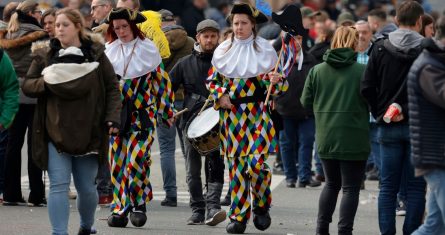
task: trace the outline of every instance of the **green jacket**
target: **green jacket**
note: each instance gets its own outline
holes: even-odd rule
[[[14,68],[7,54],[0,50],[0,125],[4,128],[8,128],[11,124],[14,118],[19,106],[19,85]]]
[[[369,130],[369,115],[367,105],[364,99],[360,94],[359,83],[366,66],[356,62],[356,54],[351,48],[337,48],[339,49],[328,50],[323,57],[324,62],[312,68],[309,72],[301,98],[301,102],[305,108],[312,108],[314,112],[316,123],[316,135],[317,151],[321,159],[354,160],[367,160],[370,151]]]

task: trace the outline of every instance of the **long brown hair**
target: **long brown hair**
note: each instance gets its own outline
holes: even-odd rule
[[[141,40],[145,39],[145,35],[144,34],[137,26],[133,21],[129,21],[128,19],[125,19],[129,25],[134,37],[135,38],[139,37]],[[107,42],[111,43],[117,39],[118,39],[118,37],[114,30],[113,20],[112,19],[109,23],[109,27],[108,27],[106,36],[107,40]]]
[[[253,26],[253,28],[252,30],[254,38],[253,37],[254,42],[253,46],[256,51],[258,51],[258,47],[255,40],[257,36],[256,21],[254,17],[250,15],[246,14],[244,15],[247,15]],[[235,37],[235,32],[233,32],[231,38],[231,42],[228,48],[227,47],[227,51],[231,48]],[[233,14],[228,17],[233,29],[233,19],[235,15],[236,14]]]
[[[85,29],[85,21],[82,15],[79,10],[75,9],[68,8],[64,8],[59,10],[56,12],[56,18],[57,20],[57,16],[62,15],[62,14],[66,16],[75,26],[75,27],[79,27],[79,39],[84,40],[88,40],[88,36]]]

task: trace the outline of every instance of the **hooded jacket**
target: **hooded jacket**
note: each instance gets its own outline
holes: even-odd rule
[[[312,109],[315,114],[317,151],[321,159],[354,160],[367,160],[370,151],[369,132],[369,115],[366,102],[360,94],[359,89],[360,79],[366,66],[356,62],[357,55],[351,48],[337,48],[326,52],[324,56],[324,62],[312,68],[309,72],[300,101],[305,108]]]
[[[407,75],[412,64],[422,50],[421,41],[423,37],[415,31],[404,29],[399,29],[389,34],[388,38],[377,40],[372,48],[367,66],[361,82],[361,93],[368,102],[372,114],[378,123],[384,123],[382,119],[388,107],[394,102],[399,104],[402,108],[404,119],[399,123],[407,123],[408,119],[408,104],[406,87]],[[394,123],[390,123],[386,125],[394,125]]]
[[[412,65],[408,75],[408,91],[410,123],[410,134],[412,150],[412,156],[413,164],[416,168],[416,175],[421,175],[431,170],[438,168],[445,170],[445,93],[445,46],[436,41],[428,38],[421,43],[425,46],[425,49]]]
[[[113,68],[104,52],[104,45],[99,42],[99,37],[91,37],[87,40],[82,40],[82,46],[76,55],[71,54],[69,48],[62,49],[57,39],[52,39],[50,43],[37,43],[33,45],[33,61],[27,75],[22,88],[25,94],[38,99],[33,122],[32,143],[33,158],[36,164],[42,169],[47,169],[48,157],[48,142],[52,141],[58,151],[74,155],[84,155],[94,153],[101,157],[107,155],[108,142],[107,123],[110,122],[119,127],[121,103],[118,81]]]
[[[31,47],[32,43],[36,41],[41,40],[47,37],[47,33],[42,29],[35,18],[28,16],[19,17],[20,25],[19,30],[15,32],[0,31],[0,48],[3,48],[10,57],[19,81],[20,87],[23,83],[26,74],[31,64],[32,59],[31,54]],[[36,100],[28,97],[23,94],[22,90],[20,90],[20,98],[19,100],[20,104],[35,104]]]
[[[309,70],[317,64],[316,59],[310,54],[304,52],[304,58],[302,68],[299,72],[298,67],[298,59],[296,64],[294,64],[291,71],[286,79],[289,83],[289,87],[287,91],[283,94],[275,98],[275,107],[280,115],[286,118],[291,118],[299,121],[304,120],[313,115],[312,111],[304,108],[298,98],[301,96],[306,78]]]

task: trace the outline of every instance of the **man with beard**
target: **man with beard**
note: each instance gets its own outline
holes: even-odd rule
[[[218,45],[220,27],[215,21],[207,19],[199,23],[196,29],[197,33],[196,38],[197,42],[191,55],[181,58],[169,73],[172,81],[174,91],[176,92],[181,84],[184,86],[184,107],[191,110],[182,117],[181,128],[184,132],[184,124],[191,120],[194,113],[198,112],[209,95],[205,82],[208,76],[208,72],[211,67],[211,62],[214,51]],[[205,156],[205,167],[208,168],[208,176],[206,177],[207,187],[206,200],[203,196],[201,176],[201,168],[202,164],[201,155],[192,145],[188,139],[184,139],[187,177],[187,182],[191,198],[190,203],[192,210],[192,216],[187,220],[187,224],[192,225],[204,223],[208,225],[213,226],[225,220],[226,216],[226,212],[221,210],[220,201],[223,186],[224,172],[224,161],[219,155],[219,151],[214,151]],[[205,218],[206,209],[207,207],[207,215]]]

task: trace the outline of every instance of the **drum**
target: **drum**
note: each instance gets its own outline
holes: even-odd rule
[[[219,132],[219,111],[214,110],[213,107],[207,107],[199,116],[198,114],[199,112],[193,115],[188,122],[185,127],[185,133],[186,137],[190,142],[195,149],[203,156],[204,156],[214,151],[218,151],[220,143]]]

